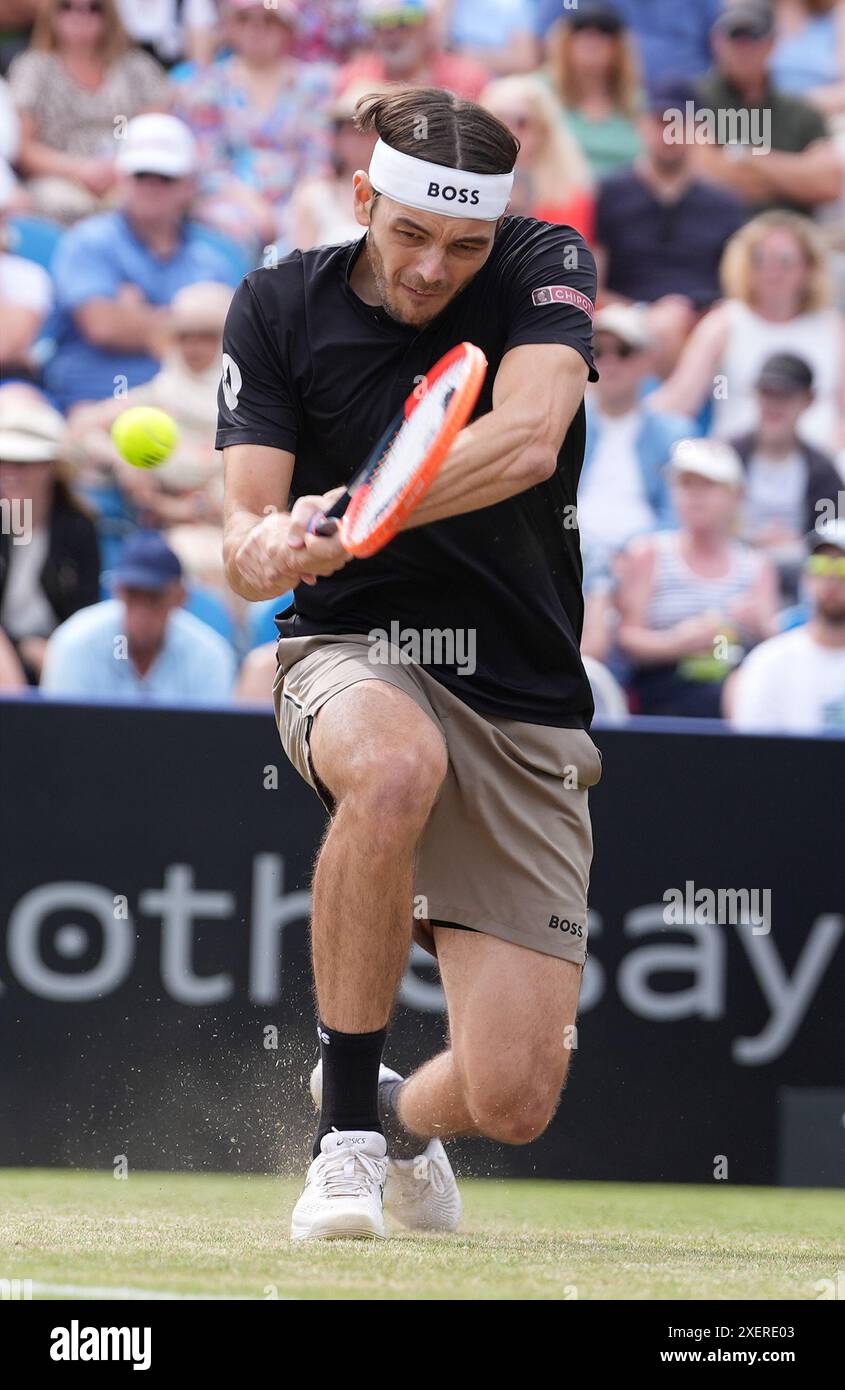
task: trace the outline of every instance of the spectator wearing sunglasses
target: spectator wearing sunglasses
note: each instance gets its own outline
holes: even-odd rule
[[[707,718],[720,718],[723,683],[750,647],[777,631],[777,587],[773,569],[763,556],[735,538],[744,483],[741,461],[729,445],[709,439],[693,438],[678,441],[671,454],[670,472],[679,528],[634,538],[617,562],[618,642],[632,669],[628,686],[639,714]]]
[[[117,114],[127,120],[140,113],[167,105],[165,70],[147,53],[131,47],[113,0],[46,0],[35,24],[30,48],[13,59],[8,78],[21,120],[20,172],[25,176],[36,212],[68,224],[114,201],[119,177],[116,157],[119,151]]]
[[[210,242],[189,215],[196,188],[197,152],[190,130],[174,116],[154,112],[131,121],[120,151],[121,203],[118,209],[82,221],[64,235],[52,264],[57,300],[57,349],[45,368],[45,384],[63,409],[114,395],[116,384],[126,389],[145,383],[155,374],[167,340],[170,301],[181,288],[198,281],[237,282],[229,257]]]
[[[686,418],[661,414],[650,409],[641,392],[651,367],[653,345],[643,310],[618,304],[605,306],[595,317],[593,349],[600,376],[587,398],[587,442],[578,495],[578,519],[583,547],[609,564],[613,554],[635,536],[676,524],[664,470],[676,440],[691,434],[692,422]]]
[[[807,538],[807,557],[804,569],[804,584],[812,610],[808,623],[775,636],[757,647],[742,664],[726,694],[732,724],[739,730],[805,733],[835,732],[845,736],[845,520],[839,518],[820,523]]]
[[[476,101],[489,78],[489,70],[480,62],[462,53],[446,52],[441,45],[433,0],[362,0],[360,13],[367,32],[367,51],[352,59],[341,71],[338,78],[339,91],[367,82],[400,82],[406,85],[444,88],[463,98]]]
[[[292,194],[303,178],[324,175],[330,167],[330,125],[326,112],[331,93],[333,71],[328,64],[299,61],[293,51],[298,25],[298,10],[292,0],[277,0],[271,7],[258,0],[223,0],[222,15],[230,54],[177,84],[173,110],[189,125],[197,141],[201,173],[197,208],[201,218],[240,244],[257,264],[265,247],[273,243],[283,230],[284,214]]]
[[[740,437],[757,426],[759,406],[755,387],[764,362],[774,353],[789,353],[802,358],[813,369],[814,399],[801,418],[800,433],[806,442],[826,452],[840,450],[845,442],[845,335],[842,315],[833,302],[829,254],[821,235],[808,219],[793,212],[777,210],[762,214],[747,223],[730,239],[722,261],[721,276],[725,299],[702,318],[687,341],[675,371],[655,395],[659,408],[695,416],[710,399],[712,403],[712,433],[725,440]]]
[[[772,82],[771,65],[775,45],[773,12],[766,0],[736,0],[718,16],[713,28],[714,70],[696,86],[701,108],[717,114],[729,111],[739,137],[732,142],[721,137],[696,149],[702,174],[737,193],[753,211],[780,206],[809,213],[839,198],[843,188],[843,165],[822,113],[808,102],[780,91]]]

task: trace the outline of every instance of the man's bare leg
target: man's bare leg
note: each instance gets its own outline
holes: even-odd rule
[[[583,967],[484,934],[437,927],[435,931],[440,971],[447,997],[450,1026],[450,1047],[408,1077],[398,1094],[398,1115],[404,1127],[422,1138],[476,1135],[514,1144],[529,1143],[545,1130],[555,1111],[567,1073]]]
[[[316,992],[322,1019],[333,1028],[351,1032],[366,1031],[386,1025],[410,947],[415,849],[446,771],[446,748],[438,728],[405,693],[381,681],[362,681],[329,700],[316,715],[310,741],[313,767],[336,801],[336,811],[320,851],[313,881],[312,938]]]
[[[314,1150],[331,1130],[379,1129],[377,1094],[379,1066],[387,1025],[410,946],[415,850],[447,769],[446,745],[438,727],[406,694],[383,681],[365,680],[334,696],[317,712],[309,743],[314,770],[335,799],[336,809],[318,858],[313,884],[312,951],[320,1025],[322,1073],[322,1108]]]

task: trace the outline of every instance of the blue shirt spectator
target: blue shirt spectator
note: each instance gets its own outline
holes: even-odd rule
[[[45,369],[45,384],[63,410],[81,401],[103,399],[121,388],[142,385],[155,374],[167,324],[167,308],[177,291],[196,281],[218,281],[234,286],[240,278],[225,250],[209,242],[208,233],[187,214],[196,191],[197,147],[188,127],[172,115],[149,113],[131,120],[117,162],[122,174],[121,207],[83,220],[66,233],[56,250],[51,269],[56,288],[56,307],[53,329],[57,349]]]
[[[141,531],[127,539],[112,581],[118,596],[80,611],[56,629],[48,644],[41,686],[46,695],[99,698],[116,702],[225,703],[231,695],[236,669],[235,655],[228,643],[208,626],[181,608],[185,598],[180,561],[158,533]]]
[[[102,347],[86,338],[75,317],[75,310],[94,298],[114,299],[122,287],[135,285],[148,304],[167,307],[179,289],[199,281],[215,281],[236,285],[229,258],[207,240],[203,228],[192,222],[185,223],[180,244],[170,259],[162,260],[139,239],[124,211],[115,211],[81,221],[63,237],[51,268],[56,290],[55,353],[45,369],[46,386],[65,410],[81,400],[100,400],[113,394],[116,377],[125,377],[127,389],[147,383],[160,368],[160,361],[149,353]]]
[[[636,36],[644,78],[647,84],[666,76],[692,78],[700,76],[711,66],[710,30],[722,7],[721,0],[614,0],[615,8]],[[575,7],[564,0],[536,0],[538,32],[543,36],[555,21],[566,18]]]

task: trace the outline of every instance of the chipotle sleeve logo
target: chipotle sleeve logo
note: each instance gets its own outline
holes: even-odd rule
[[[594,314],[594,306],[589,297],[569,286],[556,285],[533,290],[532,303],[536,306],[541,306],[553,303],[565,303],[582,310],[592,321]]]

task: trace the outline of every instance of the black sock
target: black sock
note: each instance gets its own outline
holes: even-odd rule
[[[319,1155],[321,1139],[333,1129],[383,1132],[378,1113],[378,1074],[387,1033],[386,1028],[372,1032],[351,1034],[332,1030],[320,1022],[318,1028],[322,1066],[322,1106],[312,1156]]]
[[[396,1159],[406,1159],[418,1157],[426,1148],[428,1140],[414,1134],[406,1129],[399,1116],[397,1108],[399,1091],[406,1082],[402,1079],[392,1082],[387,1082],[381,1086],[379,1095],[381,1106],[382,1129],[387,1142],[389,1156]]]

